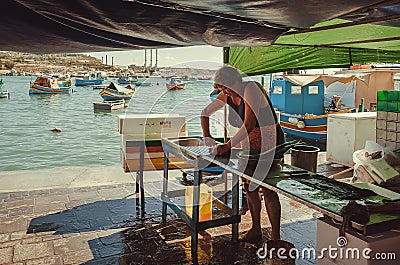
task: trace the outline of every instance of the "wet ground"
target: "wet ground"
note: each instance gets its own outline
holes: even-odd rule
[[[7,192],[0,193],[0,264],[19,264],[23,265],[44,264],[241,264],[266,264],[265,260],[258,258],[257,253],[258,247],[250,244],[243,245],[231,241],[231,226],[226,226],[208,229],[200,235],[197,260],[192,258],[190,252],[190,230],[170,209],[166,224],[161,223],[161,200],[157,197],[151,196],[145,197],[145,213],[141,212],[134,190],[134,184],[125,183],[114,185],[105,185],[74,188],[62,188]],[[282,239],[291,242],[298,248],[315,247],[316,235],[316,213],[309,208],[282,196]],[[242,234],[250,228],[251,222],[249,211],[242,218],[239,229]],[[268,239],[269,224],[266,212],[262,210],[264,240]],[[315,260],[297,260],[295,264],[315,264]],[[344,169],[331,168],[327,175]]]

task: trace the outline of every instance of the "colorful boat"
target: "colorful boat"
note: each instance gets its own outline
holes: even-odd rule
[[[87,75],[83,78],[76,78],[75,81],[75,86],[86,86],[99,85],[103,84],[104,78],[101,72],[97,72],[99,73]]]
[[[4,83],[2,79],[0,81],[0,98],[9,98],[10,93],[9,92],[5,87],[4,89]]]
[[[326,144],[327,138],[327,115],[335,113],[343,113],[361,111],[375,111],[377,99],[377,91],[384,87],[387,90],[394,90],[394,73],[398,71],[393,69],[381,69],[346,70],[330,75],[284,75],[274,80],[270,89],[270,96],[272,103],[280,112],[280,119],[283,130],[290,136],[308,141]]]
[[[35,94],[68,94],[72,93],[71,81],[70,80],[64,81],[59,81],[56,79],[48,77],[37,77],[35,81],[30,85],[29,93],[30,95]]]
[[[179,78],[171,78],[169,83],[166,84],[167,89],[170,90],[179,90],[184,89],[185,83]]]
[[[273,80],[269,93],[272,104],[280,112],[280,123],[282,128],[287,135],[292,138],[297,138],[309,142],[322,144],[326,144],[327,140],[327,118],[329,114],[341,112],[351,112],[353,109],[343,109],[337,105],[325,106],[324,100],[325,98],[325,86],[324,82],[327,82],[327,77],[320,75],[286,75]],[[339,78],[334,80],[341,80]]]
[[[120,85],[134,84],[139,81],[137,77],[126,76],[122,76],[117,79],[117,83]]]
[[[112,100],[122,100],[120,99],[128,100],[132,97],[135,92],[135,88],[130,85],[126,87],[121,86],[112,82],[110,84],[99,93],[103,99],[107,101]]]

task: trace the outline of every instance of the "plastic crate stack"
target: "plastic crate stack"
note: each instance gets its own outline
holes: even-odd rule
[[[400,91],[390,91],[385,90],[377,92],[377,111],[376,142],[380,145],[389,148],[390,150],[394,150],[400,148]]]

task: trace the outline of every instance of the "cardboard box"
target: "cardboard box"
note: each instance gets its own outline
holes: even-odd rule
[[[347,243],[344,247],[340,247],[337,241],[339,234],[340,224],[334,223],[329,217],[324,217],[317,219],[317,246],[316,253],[321,254],[322,248],[337,248],[337,250],[332,252],[332,254],[337,254],[337,258],[331,258],[335,255],[331,255],[325,251],[324,259],[318,258],[316,260],[316,264],[319,265],[325,264],[356,265],[376,265],[380,264],[395,265],[399,265],[400,251],[399,245],[400,239],[400,230],[392,230],[370,236],[365,236],[353,230],[346,232]],[[383,260],[373,259],[378,252],[383,258],[383,255],[393,257],[395,254],[396,260]],[[372,249],[372,252],[363,255],[363,251],[367,248]],[[359,259],[355,258],[357,253],[359,253]],[[366,255],[372,258],[370,259],[365,259]]]

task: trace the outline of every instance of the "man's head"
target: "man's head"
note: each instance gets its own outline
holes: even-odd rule
[[[228,88],[237,92],[237,85],[242,83],[242,77],[240,73],[236,68],[229,66],[224,66],[218,70],[217,71],[215,75],[214,82],[214,88],[218,89],[222,91],[223,91],[224,88]]]

